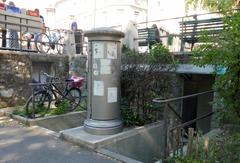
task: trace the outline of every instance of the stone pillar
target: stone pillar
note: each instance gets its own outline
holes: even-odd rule
[[[88,75],[88,90],[89,88],[88,102],[87,119],[84,123],[84,130],[92,134],[101,135],[108,135],[115,134],[122,131],[122,122],[120,116],[120,84],[121,62],[121,50],[120,39],[125,36],[122,32],[107,28],[98,28],[93,30],[85,32],[85,36],[88,37],[89,45]]]
[[[64,38],[65,42],[64,40],[64,45],[65,45],[63,50],[63,54],[71,55],[75,55],[76,53],[75,42],[74,33],[71,31],[69,30],[65,32]]]

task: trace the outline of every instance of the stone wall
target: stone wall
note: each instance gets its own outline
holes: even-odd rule
[[[28,83],[31,82],[31,61],[28,55],[26,55],[19,53],[14,52],[1,51],[0,54],[0,108],[5,107],[14,106],[20,104],[22,104],[29,95],[29,88]]]
[[[22,52],[18,52],[2,50],[0,53],[0,108],[8,107],[13,106],[19,105],[23,105],[31,94],[31,88],[28,84],[32,82],[34,68],[34,64],[49,63],[49,67],[46,67],[49,69],[49,73],[60,77],[67,78],[69,74],[69,60],[67,56],[49,55],[42,55],[35,53]]]
[[[86,71],[87,64],[86,66],[87,62],[87,56],[85,55],[81,55],[77,54],[79,55],[71,55],[70,60],[69,68],[70,72],[71,75],[84,76],[87,70]]]

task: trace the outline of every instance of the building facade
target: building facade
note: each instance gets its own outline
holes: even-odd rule
[[[147,6],[148,0],[120,0],[122,1],[116,0],[60,0],[55,3],[54,9],[55,7],[55,15],[56,15],[55,19],[57,28],[64,28],[69,29],[72,21],[77,21],[79,29],[87,30],[93,28],[100,27],[104,27],[117,26],[126,25],[130,21],[141,22],[147,20],[147,14],[148,10]]]

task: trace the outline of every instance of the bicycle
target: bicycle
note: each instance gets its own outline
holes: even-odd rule
[[[87,102],[88,98],[86,97],[88,97],[87,84],[86,80],[83,80],[86,82],[83,82],[83,83],[80,90],[81,90],[81,100],[77,109],[75,109],[79,111],[86,110],[87,110]],[[82,78],[87,79],[87,71],[86,73],[85,71],[84,76],[84,77]]]
[[[61,54],[63,53],[64,45],[64,39],[63,32],[60,31],[62,30],[54,30],[50,31],[50,30],[47,26],[46,28],[46,33],[41,33],[37,34],[37,35],[34,41],[35,42],[35,46],[38,52],[43,53],[48,53],[51,49],[52,51],[52,53],[56,53]]]
[[[59,78],[57,78],[46,73],[41,73],[44,75],[51,81],[46,83],[41,84],[37,84],[33,85],[36,86],[40,87],[36,89],[33,94],[28,100],[26,104],[26,114],[28,118],[35,118],[42,117],[50,110],[52,101],[55,101],[55,107],[58,107],[61,103],[66,102],[67,102],[68,106],[68,108],[66,108],[68,112],[73,111],[75,110],[80,103],[81,99],[81,92],[80,88],[81,88],[85,79],[80,77],[78,80],[70,79],[65,80],[66,84],[65,85],[64,90],[61,90],[57,84],[61,84],[64,82],[55,82],[55,80],[59,80]]]

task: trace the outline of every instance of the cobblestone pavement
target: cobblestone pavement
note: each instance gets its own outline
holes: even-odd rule
[[[111,163],[118,162],[107,157],[94,152],[79,146],[75,146],[72,144],[65,142],[42,131],[40,131],[31,127],[27,127],[20,123],[16,121],[6,117],[0,117],[0,163]]]

